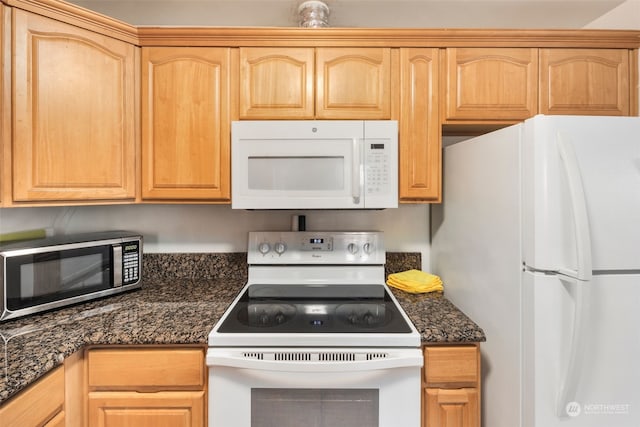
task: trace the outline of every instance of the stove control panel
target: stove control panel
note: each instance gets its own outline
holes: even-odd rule
[[[342,232],[308,231],[288,232],[250,232],[248,244],[248,264],[255,264],[366,264],[376,265],[385,263],[385,251],[382,232]]]

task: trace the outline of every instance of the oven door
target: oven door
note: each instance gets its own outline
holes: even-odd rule
[[[418,349],[362,349],[328,348],[270,349],[258,348],[248,349],[210,348],[207,354],[209,369],[209,427],[297,427],[301,426],[310,427],[420,427],[420,420],[422,352]]]

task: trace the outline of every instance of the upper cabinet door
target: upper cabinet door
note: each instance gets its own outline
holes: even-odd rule
[[[30,201],[88,201],[134,199],[136,186],[135,82],[136,51],[133,45],[21,10],[14,9],[13,70],[14,74],[13,97],[14,106],[13,131],[13,200],[17,202]]]
[[[519,120],[528,118],[536,114],[538,68],[537,49],[529,48],[447,48],[446,53],[446,84],[444,100],[445,104],[445,120]]]
[[[240,48],[240,106],[239,118],[244,119],[266,119],[287,118],[314,119],[314,48],[281,48],[259,47],[257,48]]]
[[[400,200],[404,202],[439,202],[441,197],[441,135],[437,101],[438,91],[439,50],[435,48],[400,48],[400,74],[399,155],[399,186]]]
[[[630,115],[630,102],[629,79],[630,75],[629,60],[629,50],[625,49],[540,49],[540,58],[541,75],[540,82],[540,113],[547,114],[610,115]]]
[[[390,87],[391,75],[391,57],[389,48],[317,48],[316,53],[316,80],[317,84],[316,95],[316,118],[321,119],[390,119],[391,113],[391,92]]]
[[[148,200],[185,200],[230,201],[230,124],[229,108],[230,48],[156,47],[158,48],[142,48],[142,198]]]

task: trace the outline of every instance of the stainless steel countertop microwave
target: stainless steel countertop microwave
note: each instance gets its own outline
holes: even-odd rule
[[[126,291],[140,287],[142,274],[142,236],[133,232],[121,231],[99,232],[56,236],[40,239],[9,243],[0,245],[0,321],[28,315]]]

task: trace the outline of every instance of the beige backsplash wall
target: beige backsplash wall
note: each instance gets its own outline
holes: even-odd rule
[[[429,270],[429,205],[402,205],[398,208],[372,211],[257,211],[233,210],[227,205],[115,205],[111,206],[94,206],[35,208],[0,208],[0,233],[42,228],[46,228],[56,233],[68,233],[114,229],[124,229],[136,231],[145,236],[144,252],[246,252],[248,232],[256,230],[290,230],[292,214],[305,214],[308,230],[379,230],[385,233],[386,250],[392,252],[421,252],[424,270]]]

